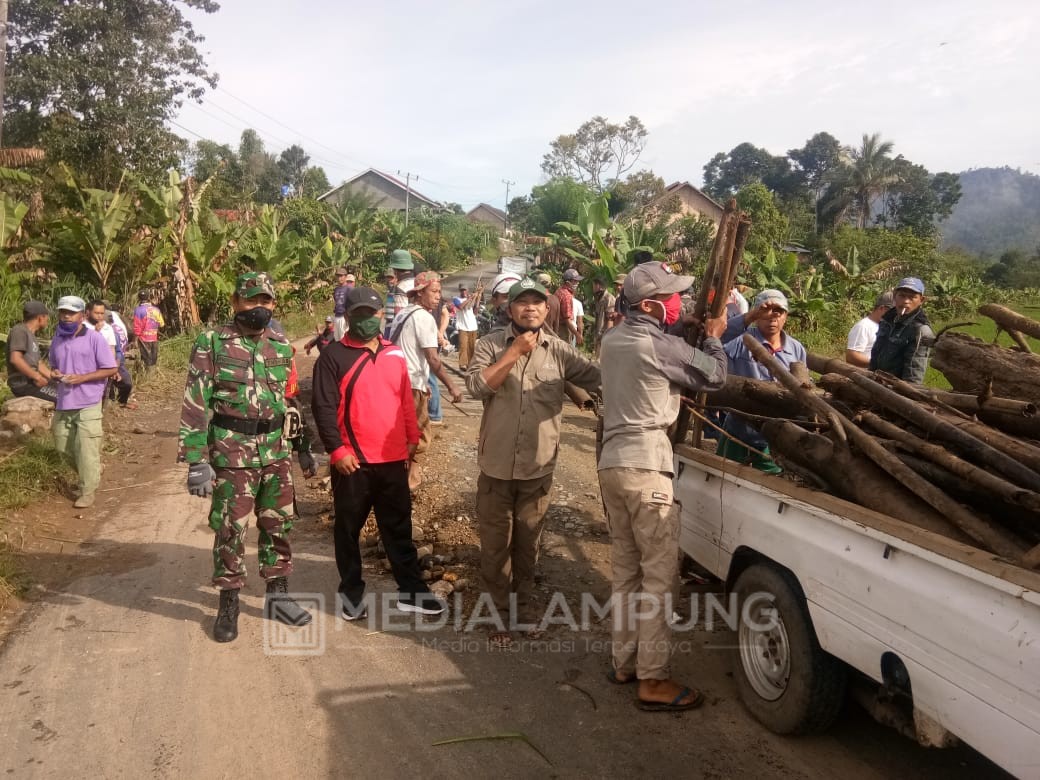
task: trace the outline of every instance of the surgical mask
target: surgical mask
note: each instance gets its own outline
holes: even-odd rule
[[[666,326],[670,326],[678,322],[681,314],[682,304],[680,294],[675,293],[663,302],[665,311],[664,322]]]
[[[75,335],[79,328],[81,323],[73,321],[68,322],[64,321],[60,321],[57,325],[57,332],[58,334],[66,337]]]
[[[234,320],[242,329],[250,331],[260,331],[267,327],[272,318],[272,311],[262,306],[256,306],[256,307],[244,310],[235,314]]]
[[[350,335],[357,340],[367,342],[373,339],[381,332],[382,328],[383,318],[376,316],[365,316],[363,317],[351,317],[348,322]]]

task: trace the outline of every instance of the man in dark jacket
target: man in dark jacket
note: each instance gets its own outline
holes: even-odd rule
[[[869,369],[884,371],[908,382],[923,384],[932,348],[936,338],[922,307],[925,289],[923,282],[919,278],[909,277],[901,280],[894,291],[895,306],[881,318],[876,340],[871,353]]]

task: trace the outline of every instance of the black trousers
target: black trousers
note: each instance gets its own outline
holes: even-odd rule
[[[343,475],[333,467],[331,473],[335,517],[334,530],[335,555],[340,578],[339,592],[353,606],[360,606],[365,590],[359,541],[360,532],[373,509],[381,539],[401,595],[409,597],[429,591],[428,586],[422,581],[416,548],[412,539],[411,502],[405,461],[377,464],[366,464],[350,475]]]
[[[118,375],[110,380],[109,387],[109,399],[118,398],[118,402],[123,405],[127,403],[131,394],[133,386],[131,375],[125,364],[120,362]]]
[[[24,397],[29,396],[56,403],[57,395],[55,386],[51,384],[40,387],[36,386],[35,383],[29,382],[10,388],[14,397]]]

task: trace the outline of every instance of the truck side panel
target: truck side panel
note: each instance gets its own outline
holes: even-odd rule
[[[739,478],[714,475],[700,463],[684,462],[676,481],[676,495],[682,503],[682,545],[703,565],[725,579],[734,553],[740,549],[752,550],[793,571],[805,591],[817,636],[823,648],[879,682],[881,654],[890,651],[901,657],[910,675],[915,707],[1010,771],[1025,775],[1040,775],[1040,609],[1032,596],[984,573],[967,570],[912,544],[799,502]]]

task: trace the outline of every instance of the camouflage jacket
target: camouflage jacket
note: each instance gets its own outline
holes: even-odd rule
[[[212,466],[219,468],[259,467],[289,457],[290,449],[281,427],[264,434],[244,434],[227,430],[209,422],[211,413],[249,420],[271,420],[284,416],[287,404],[285,395],[292,359],[292,347],[284,336],[268,328],[256,339],[242,336],[232,324],[204,332],[197,339],[191,356],[181,414],[179,459],[190,464],[208,460]]]

